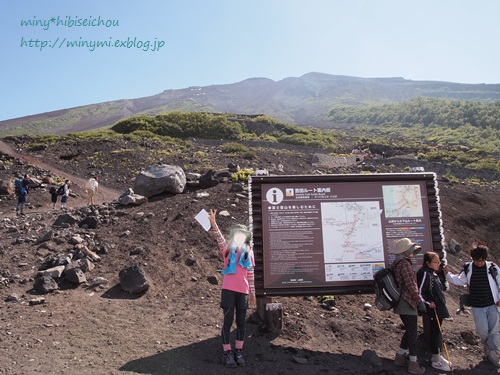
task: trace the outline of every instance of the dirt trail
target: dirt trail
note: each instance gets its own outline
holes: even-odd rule
[[[82,193],[87,180],[83,178],[73,175],[67,171],[60,170],[52,165],[45,163],[36,157],[19,153],[9,144],[0,140],[0,152],[25,161],[39,168],[52,171],[53,174],[63,176],[72,181],[72,188],[78,187]],[[105,187],[100,182],[99,186],[97,198],[99,201],[108,202],[118,199],[122,192],[114,189]],[[85,205],[87,201],[83,201],[81,205]]]

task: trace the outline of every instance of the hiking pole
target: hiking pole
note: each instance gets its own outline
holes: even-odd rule
[[[452,375],[453,373],[453,368],[452,363],[450,359],[449,353],[444,338],[443,339],[443,344],[448,362],[451,370]],[[440,333],[443,335],[443,333],[439,318],[437,312],[438,311],[434,308],[436,319]]]

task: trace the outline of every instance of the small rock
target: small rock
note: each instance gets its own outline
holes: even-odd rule
[[[8,295],[5,299],[5,302],[17,302],[19,301],[19,297],[15,294],[10,294],[12,295]]]
[[[32,306],[37,305],[44,304],[46,300],[44,297],[37,297],[39,298],[34,298],[29,301],[29,305]]]
[[[298,357],[294,356],[293,359],[294,362],[300,364],[305,364],[307,363],[307,359],[305,358]]]

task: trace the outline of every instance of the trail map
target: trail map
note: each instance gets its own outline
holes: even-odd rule
[[[382,187],[385,210],[385,218],[406,217],[423,217],[423,209],[420,189],[419,185],[387,185]]]
[[[324,263],[344,263],[377,262],[384,261],[383,243],[380,206],[378,201],[363,201],[361,202],[325,202],[321,204],[324,257]]]

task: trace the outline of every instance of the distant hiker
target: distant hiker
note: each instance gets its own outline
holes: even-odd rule
[[[254,256],[250,245],[251,233],[245,225],[235,225],[230,229],[229,243],[225,240],[216,223],[216,210],[210,210],[209,219],[212,230],[215,235],[221,252],[224,258],[224,266],[221,272],[224,276],[223,280],[220,306],[223,310],[223,325],[221,334],[223,350],[223,356],[222,361],[225,366],[229,367],[246,366],[242,353],[245,335],[246,315],[248,307],[256,308],[256,301],[254,279]],[[237,328],[236,332],[235,351],[231,350],[230,333],[235,313]]]
[[[418,314],[426,313],[426,308],[418,289],[416,278],[412,265],[412,258],[421,251],[421,247],[407,238],[403,238],[396,242],[394,266],[394,274],[401,291],[401,296],[400,301],[394,309],[395,313],[399,314],[404,326],[404,334],[401,340],[399,349],[396,354],[394,364],[398,366],[407,367],[410,374],[423,374],[426,370],[417,362],[418,339]],[[409,361],[407,361],[407,355],[409,351]]]
[[[87,182],[85,186],[85,190],[87,195],[87,206],[90,206],[94,204],[93,199],[94,196],[96,196],[98,189],[99,184],[98,182],[98,178],[97,176],[95,177],[91,177]]]
[[[28,199],[30,181],[29,177],[26,173],[23,178],[18,177],[15,182],[15,193],[18,199],[17,204],[16,211],[16,215],[24,215],[24,206]]]
[[[61,187],[60,187],[58,191],[60,192],[62,191],[61,205],[61,209],[64,210],[66,210],[67,203],[68,197],[70,193],[70,187],[69,187],[71,182],[67,179]]]
[[[58,192],[59,188],[61,188],[56,185],[52,185],[50,189],[49,188],[49,192],[51,196],[51,201],[53,204],[52,210],[56,208],[57,201],[58,199],[58,195],[62,195]],[[61,186],[62,188],[62,185]]]
[[[473,262],[466,263],[460,274],[456,275],[449,271],[447,266],[444,270],[447,279],[450,283],[463,286],[468,285],[469,289],[469,302],[471,307],[477,334],[483,346],[485,355],[494,367],[500,367],[499,358],[499,332],[500,282],[500,269],[494,262],[487,261],[489,249],[485,243],[480,242],[474,244],[470,254]]]
[[[444,371],[451,371],[450,363],[441,355],[442,345],[442,334],[441,329],[443,320],[450,317],[446,304],[445,296],[443,292],[444,288],[437,273],[440,267],[441,262],[438,254],[434,252],[426,252],[424,255],[423,264],[417,273],[417,282],[420,293],[426,305],[426,312],[424,316],[429,322],[429,343],[432,353],[431,364],[433,368]]]

